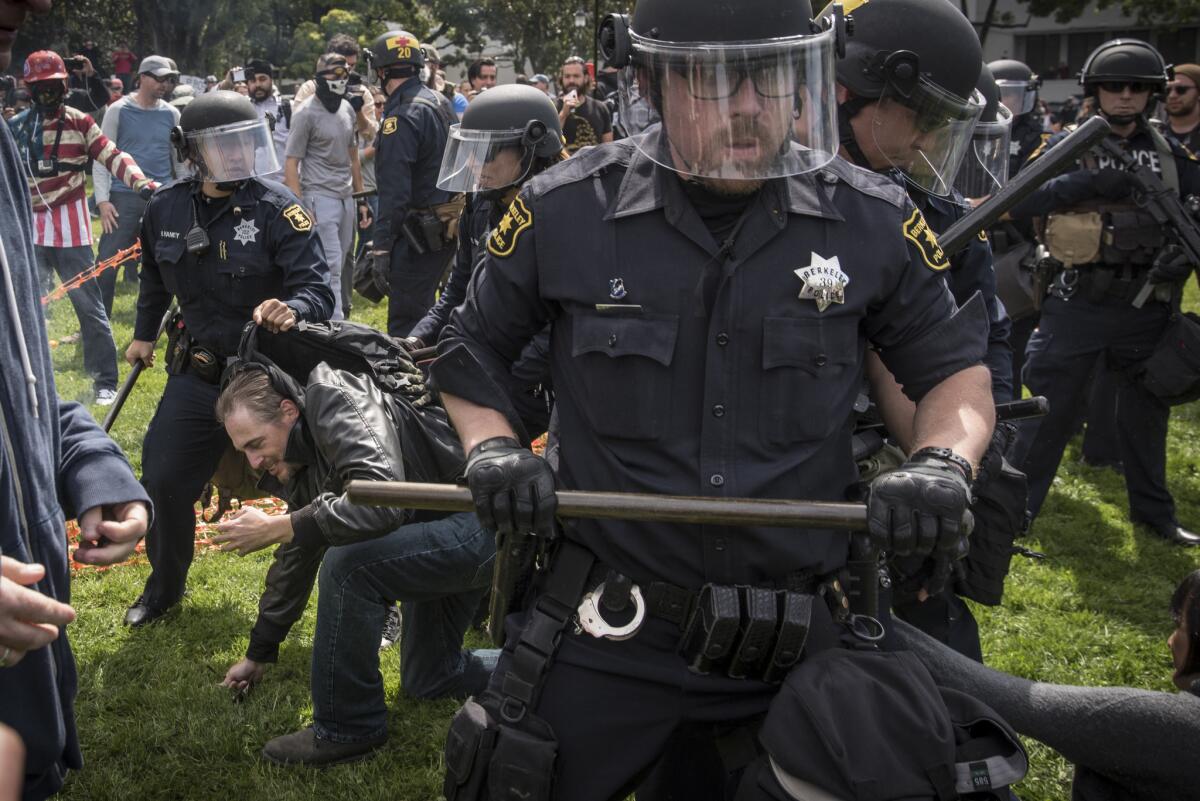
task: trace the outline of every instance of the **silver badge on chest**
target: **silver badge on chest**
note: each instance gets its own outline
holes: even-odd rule
[[[845,288],[850,280],[849,276],[841,270],[838,256],[825,258],[812,251],[810,265],[794,270],[795,274],[804,282],[799,295],[800,300],[814,300],[819,311],[823,312],[833,303],[843,304],[845,300]]]
[[[257,235],[260,231],[255,224],[254,220],[250,218],[246,218],[234,228],[234,240],[243,245],[247,245],[256,243]]]

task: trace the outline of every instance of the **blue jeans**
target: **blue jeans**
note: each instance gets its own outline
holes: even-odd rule
[[[94,383],[94,390],[116,389],[118,376],[115,344],[109,320],[104,307],[101,288],[94,278],[67,293],[80,325],[84,367]],[[90,246],[60,248],[35,246],[36,255],[43,268],[50,267],[56,272],[60,280],[64,283],[93,266],[93,254]]]
[[[481,527],[473,513],[460,513],[430,522],[409,524],[384,537],[327,550],[319,576],[318,610],[312,661],[312,689],[315,731],[321,738],[346,743],[375,740],[387,733],[386,708],[378,655],[380,636],[392,602],[401,601],[403,618],[401,649],[401,689],[416,698],[462,697],[483,691],[499,656],[498,650],[463,651],[461,642],[490,583],[495,552],[494,535]]]
[[[117,226],[113,232],[102,234],[99,243],[97,257],[102,261],[112,257],[119,251],[130,246],[138,239],[142,219],[147,203],[138,193],[113,190],[110,196],[110,201],[118,212]],[[112,308],[118,269],[110,269],[101,274],[98,279],[103,295],[106,313],[110,316]],[[128,262],[123,268],[126,281],[136,283],[138,279],[138,262]]]

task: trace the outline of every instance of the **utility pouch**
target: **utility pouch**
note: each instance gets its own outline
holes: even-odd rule
[[[179,375],[186,371],[188,366],[191,338],[180,314],[176,313],[168,324],[167,333],[167,341],[165,357],[165,368],[168,375]]]
[[[776,637],[777,611],[776,591],[757,587],[740,587],[741,615],[740,627],[727,674],[730,678],[758,678],[762,676],[767,662],[771,657],[773,645]]]
[[[488,770],[487,787],[489,801],[550,801],[557,750],[557,740],[544,722],[527,714],[519,726],[505,725],[500,726]]]
[[[1200,317],[1192,313],[1182,313],[1177,309],[1170,318],[1162,336],[1144,365],[1139,379],[1146,389],[1169,405],[1179,405],[1200,398]]]
[[[1101,259],[1104,263],[1116,266],[1147,266],[1151,264],[1156,254],[1165,244],[1161,225],[1157,224],[1150,215],[1134,210],[1128,211],[1111,211],[1107,216],[1107,222],[1103,229]]]
[[[499,730],[494,720],[474,697],[470,697],[455,715],[448,731],[444,753],[446,769],[442,793],[447,801],[485,801],[488,767],[495,745]]]
[[[691,671],[704,675],[721,667],[729,656],[741,623],[740,602],[737,587],[707,584],[702,587],[680,644],[679,652],[687,661]]]
[[[421,239],[425,241],[425,248],[427,253],[435,253],[446,247],[446,240],[444,236],[445,226],[438,217],[437,212],[431,209],[426,211],[419,211],[415,213],[416,225],[420,230]]]
[[[1100,254],[1104,223],[1102,214],[1097,211],[1049,214],[1043,235],[1043,240],[1052,257],[1068,266],[1087,264],[1097,261]]]
[[[457,239],[460,218],[466,203],[466,195],[460,194],[445,203],[433,206],[432,210],[443,225],[443,235],[446,240],[452,241]]]
[[[764,680],[771,683],[781,682],[800,659],[807,642],[812,615],[813,595],[787,591],[778,593],[778,624],[775,642],[764,676]]]
[[[216,385],[220,383],[223,370],[221,359],[212,351],[202,346],[194,345],[190,348],[188,359],[188,370],[205,382]]]

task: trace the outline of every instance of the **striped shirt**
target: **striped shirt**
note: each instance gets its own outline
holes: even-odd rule
[[[59,247],[68,247],[93,242],[86,204],[86,165],[89,157],[101,164],[115,177],[136,191],[156,185],[143,174],[133,158],[119,150],[102,132],[91,116],[65,105],[55,116],[46,118],[31,109],[15,116],[9,121],[26,167],[37,228],[37,244]],[[48,177],[36,177],[38,160],[49,162],[54,156],[57,142],[57,173]]]
[[[86,197],[81,197],[47,210],[34,210],[34,244],[47,247],[64,248],[91,245],[93,241],[91,221]]]

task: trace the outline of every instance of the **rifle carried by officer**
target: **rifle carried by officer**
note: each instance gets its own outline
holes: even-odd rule
[[[1200,209],[1200,201],[1191,196],[1187,201],[1179,199],[1178,193],[1169,189],[1150,166],[1141,163],[1119,143],[1109,138],[1099,143],[1097,149],[1110,157],[1127,172],[1133,185],[1135,203],[1152,217],[1176,241],[1163,249],[1156,258],[1145,283],[1132,302],[1134,308],[1140,308],[1159,287],[1167,289],[1165,300],[1170,300],[1170,284],[1175,280],[1186,277],[1200,262],[1200,229],[1195,216]]]
[[[1032,162],[997,192],[938,236],[938,243],[948,257],[959,251],[981,232],[991,227],[1009,210],[1027,197],[1060,172],[1072,164],[1111,132],[1108,122],[1097,115],[1086,121],[1044,154]]]

